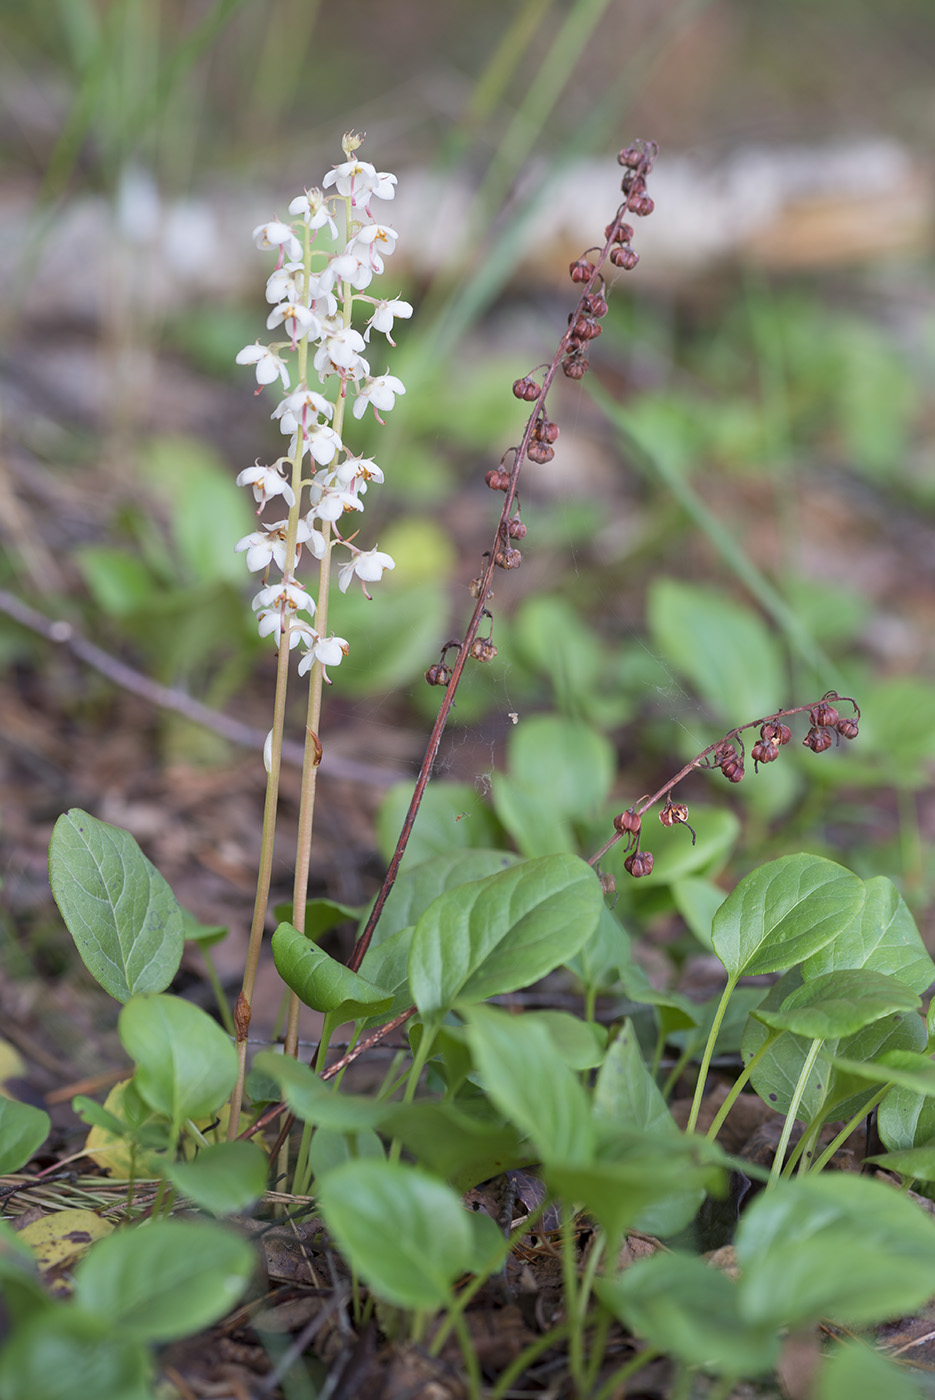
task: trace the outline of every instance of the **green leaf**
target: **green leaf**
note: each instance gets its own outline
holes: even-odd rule
[[[152,1400],[151,1363],[147,1350],[138,1342],[113,1331],[109,1318],[89,1315],[72,1304],[38,1310],[13,1331],[0,1353],[0,1400],[87,1400],[91,1397],[117,1397],[121,1400]]]
[[[533,1141],[543,1161],[565,1165],[585,1165],[593,1157],[595,1130],[587,1094],[541,1022],[484,1007],[471,1007],[465,1011],[468,1041],[486,1092],[506,1119]]]
[[[757,868],[737,885],[715,914],[712,937],[715,950],[731,977],[781,971],[796,964],[839,936],[860,916],[864,900],[863,881],[839,865],[824,858],[803,854],[789,855]]]
[[[653,644],[692,685],[718,718],[726,721],[738,714],[747,715],[768,714],[786,688],[785,670],[777,642],[760,616],[719,590],[665,578],[656,580],[650,588],[647,611]]]
[[[723,866],[737,839],[740,829],[740,820],[731,809],[705,806],[699,803],[691,806],[689,820],[696,832],[696,841],[692,843],[689,831],[675,828],[669,832],[664,845],[653,842],[653,848],[657,855],[655,873],[668,882],[684,881],[689,878],[717,873]],[[720,890],[718,903],[723,902],[724,892]]]
[[[493,786],[493,801],[497,817],[523,855],[532,858],[574,850],[577,844],[571,821],[559,809],[544,801],[540,790],[526,786],[522,781],[510,774],[496,774]]]
[[[601,1064],[607,1045],[608,1034],[605,1026],[582,1020],[571,1013],[557,1010],[524,1011],[524,1021],[537,1022],[545,1028],[550,1039],[571,1069],[581,1071],[594,1068]]]
[[[370,1159],[352,1161],[328,1173],[319,1185],[319,1203],[323,1217],[345,1258],[376,1294],[394,1306],[415,1309],[438,1309],[451,1301],[453,1283],[474,1264],[474,1236],[468,1216],[454,1190],[419,1168]]]
[[[275,965],[281,977],[305,1005],[319,1012],[339,1014],[341,1019],[349,1021],[387,1011],[393,1002],[392,994],[370,982],[330,956],[288,923],[281,923],[273,934],[272,947]]]
[[[237,1077],[237,1054],[227,1034],[203,1010],[179,998],[165,995],[133,998],[121,1011],[117,1029],[123,1046],[137,1066],[133,1084],[149,1106],[171,1119],[177,1125],[186,1118],[199,1119],[214,1115],[232,1091]]]
[[[831,941],[804,963],[803,974],[807,978],[843,968],[864,968],[891,975],[916,992],[923,993],[935,979],[935,964],[927,951],[908,907],[891,880],[881,875],[865,881],[865,901],[861,916],[841,937]]]
[[[484,802],[473,784],[435,781],[426,788],[404,856],[403,869],[438,856],[448,855],[453,849],[495,848],[504,835],[496,816]],[[395,849],[398,836],[412,797],[413,784],[394,785],[383,800],[377,816],[377,837],[381,856],[388,863]]]
[[[160,588],[160,583],[138,555],[112,546],[84,545],[73,551],[72,556],[77,562],[96,607],[108,617],[123,618],[148,602]]]
[[[355,1132],[340,1132],[320,1126],[314,1131],[309,1149],[309,1163],[316,1182],[328,1172],[351,1161],[364,1158],[375,1158],[383,1161],[386,1156],[382,1141],[376,1132],[371,1129],[365,1129]]]
[[[48,1136],[51,1125],[49,1115],[42,1110],[0,1095],[0,1175],[6,1175],[17,1171],[29,1161]]]
[[[838,1344],[825,1360],[818,1373],[815,1400],[878,1400],[885,1396],[887,1400],[921,1400],[921,1394],[907,1370],[875,1349],[855,1339]]]
[[[916,1147],[869,1156],[863,1160],[867,1163],[878,1164],[893,1172],[900,1174],[904,1180],[935,1181],[935,1141]]]
[[[881,1183],[842,1171],[784,1181],[756,1198],[742,1216],[734,1244],[741,1273],[741,1313],[750,1322],[794,1327],[811,1324],[824,1317],[849,1325],[871,1324],[917,1310],[935,1293],[935,1223],[908,1199]]]
[[[123,1334],[136,1341],[159,1342],[190,1335],[215,1322],[238,1302],[251,1278],[256,1262],[251,1246],[230,1228],[214,1222],[155,1220],[133,1230],[118,1230],[96,1243],[75,1269],[75,1304],[108,1319],[115,1334]]]
[[[502,873],[443,894],[419,917],[411,946],[409,976],[414,1000],[423,1016],[448,1010],[455,1002],[479,1001],[517,989],[541,978],[580,949],[596,928],[603,906],[603,894],[596,874],[579,856],[555,855],[521,864]]]
[[[371,943],[360,965],[360,975],[392,996],[392,1002],[385,1010],[364,1021],[362,1029],[381,1024],[391,1019],[413,1003],[413,998],[409,983],[408,969],[414,925],[401,929],[382,941]]]
[[[444,892],[511,868],[519,862],[515,853],[499,850],[454,850],[444,855],[435,856],[412,867],[403,866],[388,897],[374,935],[374,943],[381,942],[399,930],[414,924],[436,898]]]
[[[179,968],[184,942],[183,926],[180,908],[168,884],[142,853],[131,835],[78,809],[72,809],[56,821],[50,846],[49,868],[52,893],[84,963],[103,989],[123,1003],[136,993],[163,991]]]
[[[172,1163],[165,1167],[165,1175],[178,1191],[201,1209],[215,1215],[229,1215],[246,1210],[260,1198],[265,1190],[268,1166],[267,1158],[259,1146],[249,1141],[231,1141],[204,1146],[193,1161]]]
[[[835,1039],[856,1034],[863,1027],[897,1011],[909,1012],[920,1009],[920,998],[893,977],[863,969],[849,969],[825,974],[805,982],[786,997],[778,1011],[759,1007],[751,1013],[755,1019],[775,1030],[783,1030],[814,1039]]]
[[[328,899],[320,898],[307,900],[305,908],[304,936],[313,942],[319,942],[326,933],[339,926],[350,921],[359,922],[363,912],[362,908],[347,905]],[[285,901],[275,906],[275,914],[278,922],[292,922],[293,906],[291,901]]]
[[[740,1313],[738,1285],[734,1280],[697,1257],[661,1253],[639,1260],[615,1281],[599,1280],[594,1284],[598,1298],[626,1327],[658,1350],[690,1366],[732,1376],[753,1377],[773,1368],[778,1357],[780,1338],[774,1325],[746,1321]]]
[[[623,928],[612,911],[604,905],[594,934],[574,956],[566,961],[566,966],[586,987],[599,990],[616,982],[618,978],[618,970],[621,965],[630,965],[630,936]]]
[[[612,1143],[620,1128],[656,1137],[662,1142],[671,1141],[676,1152],[684,1151],[688,1142],[676,1125],[664,1098],[643,1059],[632,1024],[627,1020],[619,1036],[612,1042],[597,1078],[593,1104],[596,1117],[612,1125],[616,1131],[607,1135],[607,1150],[613,1151]],[[675,1180],[663,1199],[655,1200],[631,1222],[644,1233],[666,1237],[683,1228],[693,1219],[704,1198],[704,1187],[697,1180],[693,1183]]]
[[[890,1090],[879,1105],[877,1123],[880,1137],[885,1146],[892,1151],[914,1148],[935,1139],[935,1065],[925,1056],[918,1056],[923,1073],[932,1083],[932,1096],[898,1085]]]
[[[614,747],[603,735],[580,721],[553,715],[533,715],[511,730],[508,740],[508,766],[510,775],[554,810],[571,819],[584,820],[596,814],[606,801],[616,770]]]
[[[384,1125],[424,1167],[448,1182],[456,1191],[463,1192],[483,1181],[531,1160],[531,1154],[516,1126],[493,1117],[483,1118],[466,1112],[451,1103],[417,1103],[389,1106]]]
[[[230,930],[224,925],[204,925],[188,910],[180,906],[180,911],[182,918],[184,939],[198,944],[202,947],[209,947],[223,940]]]
[[[712,881],[694,876],[688,876],[672,881],[671,893],[677,909],[693,934],[706,949],[713,952],[712,929],[714,917],[726,897],[724,891]]]
[[[891,1048],[868,1060],[862,1060],[840,1046],[833,1062],[839,1072],[867,1080],[875,1084],[890,1083],[925,1097],[935,1097],[935,1064],[928,1056],[908,1048]]]
[[[628,999],[638,1005],[650,1005],[658,1008],[665,1016],[667,1030],[675,1031],[698,1025],[701,1009],[680,993],[660,990],[653,987],[646,972],[638,963],[630,962],[619,965],[619,980]]]
[[[273,1051],[264,1051],[255,1057],[255,1068],[268,1075],[279,1085],[290,1108],[302,1122],[342,1132],[355,1132],[380,1126],[388,1107],[368,1098],[341,1093],[333,1086],[325,1083],[308,1065]]]

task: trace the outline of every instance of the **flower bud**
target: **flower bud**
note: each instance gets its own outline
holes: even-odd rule
[[[638,850],[629,855],[624,862],[624,866],[628,873],[636,879],[651,874],[654,863],[654,858],[651,852]]]
[[[818,727],[813,725],[803,741],[803,745],[809,747],[812,751],[819,753],[828,749],[832,743],[832,736],[829,729]]]

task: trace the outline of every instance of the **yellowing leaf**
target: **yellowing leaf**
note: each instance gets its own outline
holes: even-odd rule
[[[26,1226],[18,1234],[18,1239],[30,1246],[41,1273],[59,1273],[75,1264],[87,1251],[94,1241],[112,1232],[115,1227],[92,1211],[83,1209],[68,1209],[48,1215]]]

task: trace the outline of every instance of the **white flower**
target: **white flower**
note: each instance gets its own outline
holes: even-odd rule
[[[299,584],[282,582],[262,588],[253,599],[253,609],[257,614],[259,636],[274,635],[278,645],[281,640],[285,617],[289,615],[289,650],[297,645],[301,638],[314,631],[308,623],[294,616],[297,611],[305,611],[313,616],[315,609],[315,601]]]
[[[272,754],[273,730],[271,729],[267,734],[263,750],[263,759],[265,770],[270,773],[272,766]]]
[[[273,465],[267,466],[257,463],[252,467],[241,471],[235,480],[238,486],[252,485],[255,500],[259,503],[257,514],[261,512],[269,498],[278,495],[282,495],[286,504],[291,508],[295,503],[295,497],[291,486],[280,473],[280,466],[288,463],[288,458],[280,457]]]
[[[330,684],[325,667],[338,665],[349,652],[349,646],[346,639],[336,636],[324,638],[315,633],[316,641],[307,644],[308,649],[298,663],[298,673],[302,675],[310,671],[316,660],[321,664],[325,681]]]
[[[365,597],[371,597],[366,587],[367,582],[380,581],[385,569],[395,569],[395,562],[391,556],[376,549],[366,551],[355,551],[354,557],[339,568],[339,589],[345,593],[355,574],[360,580]]]
[[[343,253],[335,255],[320,276],[323,287],[331,278],[331,287],[338,281],[346,282],[358,290],[364,290],[370,283],[374,274],[379,275],[383,270],[382,261],[377,254],[370,259],[348,249]]]
[[[289,415],[294,420],[289,428],[283,427],[283,431],[294,431],[298,421],[307,421],[309,416],[321,417],[331,421],[335,408],[325,397],[315,391],[310,390],[307,385],[300,385],[291,394],[284,398],[270,416],[277,420]]]
[[[381,468],[370,458],[347,456],[345,460],[335,466],[329,474],[328,485],[335,484],[348,490],[364,492],[369,481],[380,485],[385,479]]]
[[[371,259],[375,256],[389,256],[394,252],[398,238],[398,233],[391,227],[375,223],[361,228],[348,243],[346,251],[350,252],[359,247],[366,248]]]
[[[262,346],[257,342],[241,349],[236,356],[236,363],[241,365],[255,364],[257,382],[260,387],[273,382],[277,377],[281,379],[284,389],[289,389],[290,381],[287,366],[278,354],[271,347]]]
[[[378,175],[373,165],[367,162],[350,159],[326,173],[323,184],[326,188],[333,184],[342,197],[351,199],[353,205],[364,204],[371,194],[376,194],[381,184],[391,179],[395,182],[394,176]]]
[[[272,330],[282,324],[287,325],[294,349],[299,339],[307,336],[316,340],[321,333],[321,324],[315,313],[302,303],[290,302],[282,302],[273,308],[267,319],[267,329]]]
[[[350,369],[359,358],[365,344],[363,337],[358,331],[350,327],[339,326],[332,328],[326,328],[321,347],[316,353],[315,360],[324,354],[339,368]]]
[[[267,527],[265,531],[254,532],[240,539],[234,547],[236,553],[246,551],[246,564],[249,571],[256,572],[267,569],[272,561],[284,573],[286,565],[286,547],[288,520],[283,520]],[[296,558],[298,558],[303,544],[310,541],[313,531],[307,520],[300,519],[297,528],[297,545]],[[311,544],[311,548],[316,558],[322,558],[324,551],[319,554],[317,545]],[[319,534],[321,545],[326,546],[323,537]]]
[[[374,312],[369,322],[364,335],[364,339],[369,342],[371,328],[386,335],[390,344],[396,346],[392,336],[394,318],[407,319],[413,315],[413,307],[407,302],[396,299],[382,301],[376,304]]]
[[[301,302],[305,293],[304,264],[300,262],[290,262],[275,270],[269,277],[266,284],[266,300],[273,305],[284,300]]]
[[[324,487],[318,500],[306,518],[334,522],[346,511],[363,511],[363,504],[352,491],[341,490],[333,487]]]
[[[397,183],[397,176],[388,172],[377,172],[372,195],[383,200],[392,200],[395,196],[395,187]]]
[[[272,220],[255,228],[252,236],[256,247],[262,250],[280,248],[288,261],[300,261],[303,256],[302,246],[290,227],[277,220]]]
[[[398,378],[389,374],[373,378],[368,378],[358,390],[353,409],[354,418],[362,418],[369,401],[373,408],[378,422],[383,423],[378,410],[387,411],[393,409],[396,394],[405,394],[405,387]]]
[[[338,236],[337,227],[327,207],[325,197],[321,189],[313,187],[291,201],[288,211],[293,217],[302,217],[304,222],[310,229],[315,230],[327,224],[334,239]]]

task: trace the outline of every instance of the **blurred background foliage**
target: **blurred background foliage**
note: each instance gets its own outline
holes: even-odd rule
[[[232,547],[254,518],[232,477],[277,442],[234,353],[263,332],[265,261],[250,249],[250,229],[336,162],[344,130],[366,130],[365,157],[399,174],[401,241],[388,290],[417,304],[389,366],[408,387],[384,430],[368,423],[353,446],[378,457],[388,482],[368,497],[367,536],[398,559],[374,598],[339,597],[332,622],[352,648],[336,677],[327,723],[341,751],[365,753],[380,791],[387,771],[412,768],[437,699],[420,676],[462,624],[498,508],[482,478],[522,430],[511,381],[551,354],[573,301],[566,263],[599,238],[616,202],[615,151],[637,135],[660,142],[658,212],[635,230],[642,265],[614,283],[591,378],[557,386],[551,411],[562,431],[554,464],[523,472],[524,569],[498,581],[493,627],[498,659],[467,675],[442,766],[483,794],[511,760],[528,776],[535,757],[509,758],[525,717],[551,710],[613,742],[616,809],[650,790],[723,729],[834,688],[858,697],[865,714],[857,744],[817,757],[800,751],[735,790],[718,776],[694,780],[720,834],[731,806],[744,818],[703,871],[716,874],[733,844],[732,878],[762,857],[804,846],[897,881],[919,917],[932,912],[935,818],[932,373],[935,348],[931,262],[932,9],[929,0],[790,0],[778,7],[733,0],[473,0],[469,5],[420,0],[50,0],[38,7],[2,0],[0,202],[5,308],[0,582],[154,677],[266,727],[273,657],[254,635],[246,574]],[[3,624],[6,702],[107,743],[114,715],[99,687],[12,623]],[[138,767],[224,762],[230,752],[176,721],[144,717]],[[772,203],[765,234],[746,237],[751,205],[722,174],[738,154],[755,153]],[[824,177],[843,148],[867,173],[849,193]],[[880,184],[879,141],[905,175]],[[23,778],[23,754],[7,765],[5,806]],[[667,166],[697,172],[686,188],[665,184]],[[667,188],[679,208],[676,233],[664,223]],[[594,160],[602,163],[601,198],[590,198]],[[704,256],[714,221],[724,226],[717,250]]]

